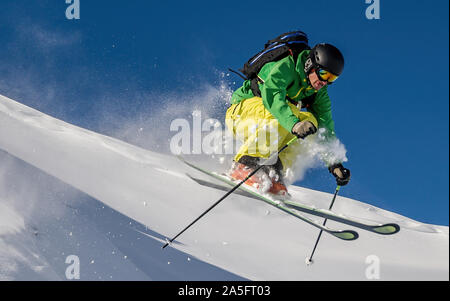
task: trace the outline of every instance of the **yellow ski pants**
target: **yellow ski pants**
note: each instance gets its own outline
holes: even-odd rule
[[[265,107],[260,97],[255,97],[243,100],[240,103],[231,105],[226,112],[226,118],[225,122],[229,131],[232,133],[235,138],[243,142],[243,144],[239,149],[234,159],[236,162],[244,155],[255,157],[267,158],[272,154],[280,149],[295,136],[280,125],[278,121]],[[294,163],[297,152],[293,144],[280,153],[279,157],[285,169],[289,167]],[[309,112],[300,111],[295,105],[288,103],[292,111],[302,122],[306,120],[311,122],[318,128],[318,124],[316,118]],[[296,140],[295,144],[299,143]]]

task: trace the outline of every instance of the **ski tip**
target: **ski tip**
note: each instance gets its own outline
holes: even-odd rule
[[[390,235],[398,233],[400,231],[400,227],[398,224],[392,223],[388,223],[390,224],[385,224],[381,226],[374,227],[373,230],[375,232],[379,234],[386,235]]]
[[[359,238],[359,234],[355,231],[351,230],[343,230],[345,231],[333,232],[332,234],[337,237],[343,240],[345,240],[350,241],[355,240]]]

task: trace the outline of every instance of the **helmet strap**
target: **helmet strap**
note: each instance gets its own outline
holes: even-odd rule
[[[313,67],[314,64],[313,63],[311,58],[308,58],[305,62],[304,71],[306,75],[308,75],[310,71]]]
[[[305,62],[304,71],[306,76],[307,82],[309,86],[312,86],[311,81],[310,83],[309,75],[312,69],[316,67],[311,58],[309,57]]]

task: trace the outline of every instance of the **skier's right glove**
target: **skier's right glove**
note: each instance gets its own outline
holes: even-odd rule
[[[317,129],[313,123],[309,121],[302,121],[295,124],[292,129],[292,134],[293,134],[299,138],[303,139],[309,135],[317,132]]]
[[[350,170],[346,168],[340,163],[332,165],[331,165],[329,168],[330,173],[332,173],[334,177],[335,175],[337,185],[342,186],[347,185],[350,180],[350,175],[351,177]]]

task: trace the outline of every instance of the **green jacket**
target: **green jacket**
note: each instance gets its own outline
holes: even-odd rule
[[[310,86],[304,71],[304,64],[309,54],[310,50],[305,50],[300,53],[296,65],[291,55],[278,61],[265,64],[257,76],[265,82],[259,85],[264,106],[279,122],[284,128],[291,132],[292,128],[299,120],[293,113],[288,104],[287,96],[297,102],[317,92],[315,102],[306,109],[314,115],[318,122],[319,128],[323,128],[327,129],[326,136],[331,137],[335,137],[334,126],[331,110],[331,103],[326,86],[317,91]],[[254,97],[251,87],[251,81],[246,79],[241,87],[234,92],[230,103],[234,104],[246,99]]]

